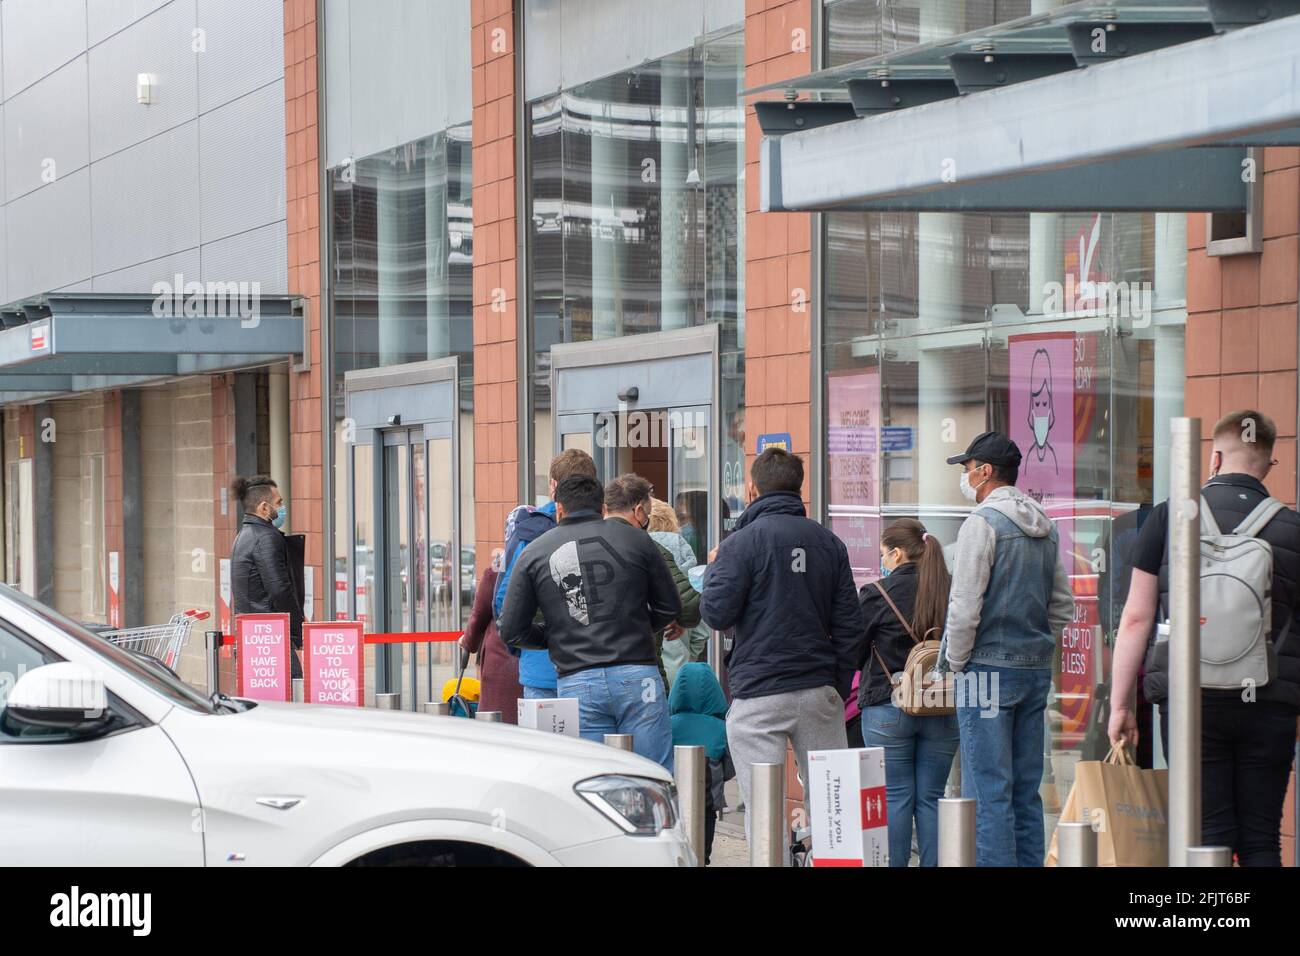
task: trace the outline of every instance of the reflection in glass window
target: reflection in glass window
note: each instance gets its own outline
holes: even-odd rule
[[[472,361],[472,285],[471,154],[468,125],[447,130],[332,170],[332,255],[337,373],[444,357],[454,353]]]
[[[826,490],[829,524],[845,541],[860,585],[878,574],[880,531],[898,516],[918,516],[945,546],[950,563],[958,530],[971,511],[958,489],[959,470],[944,463],[980,432],[993,428],[1011,435],[1024,455],[1018,486],[1042,501],[1057,528],[1076,603],[1075,619],[1061,634],[1047,716],[1043,797],[1049,833],[1073,781],[1075,761],[1103,756],[1085,749],[1085,730],[1105,701],[1112,645],[1124,603],[1137,533],[1154,502],[1165,498],[1169,477],[1168,418],[1182,414],[1186,293],[1186,217],[1180,214],[1057,213],[966,214],[901,212],[831,213],[823,217]],[[836,65],[1026,15],[1028,3],[839,0],[826,6],[826,62]]]
[[[530,215],[533,345],[532,372],[537,488],[542,490],[552,450],[549,350],[554,343],[587,341],[719,323],[721,335],[722,394],[727,456],[736,457],[743,446],[743,163],[743,112],[737,96],[743,85],[743,33],[736,31],[699,40],[694,46],[622,73],[596,80],[531,104],[531,207]]]

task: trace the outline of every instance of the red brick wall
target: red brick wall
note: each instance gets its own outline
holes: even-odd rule
[[[1280,435],[1274,453],[1279,462],[1266,482],[1272,494],[1292,505],[1296,504],[1297,348],[1298,231],[1300,227],[1300,149],[1296,148],[1266,148],[1263,177],[1264,213],[1263,250],[1261,254],[1212,257],[1205,252],[1205,216],[1196,213],[1188,216],[1187,323],[1185,414],[1202,419],[1202,469],[1207,468],[1212,425],[1220,416],[1234,409],[1253,406],[1273,418]]]
[[[1263,169],[1263,250],[1260,254],[1216,257],[1206,255],[1205,217],[1196,213],[1188,216],[1187,322],[1185,414],[1202,420],[1202,469],[1208,468],[1212,426],[1219,417],[1234,409],[1253,407],[1274,419],[1279,435],[1274,456],[1279,462],[1265,481],[1272,495],[1294,506],[1296,502],[1297,432],[1297,299],[1300,286],[1300,147],[1266,148]],[[1292,793],[1287,794],[1283,825],[1283,862],[1290,865],[1294,859],[1296,825]]]
[[[810,214],[760,213],[760,130],[751,101],[770,97],[753,97],[746,109],[745,147],[746,179],[745,347],[746,469],[752,464],[758,434],[790,433],[794,452],[808,459],[811,445],[811,322],[813,317],[811,259],[812,238]],[[815,5],[809,0],[745,0],[745,88],[807,74],[812,68],[812,19]],[[787,813],[792,814],[803,802],[792,759],[787,760]],[[803,495],[807,502],[814,467],[807,468]]]
[[[321,307],[316,11],[315,0],[284,0],[284,30],[287,225],[289,292],[308,298],[310,319],[309,372],[290,373],[290,440],[292,532],[306,534],[307,565],[314,568],[315,596],[312,619],[321,619],[325,589],[332,586],[332,573],[327,581],[321,484],[324,461],[322,450],[322,404],[320,317]]]
[[[518,339],[516,274],[515,143],[515,50],[512,0],[472,0],[473,247],[474,445],[474,486],[477,568],[487,568],[493,547],[501,547],[505,516],[520,501],[516,356]]]

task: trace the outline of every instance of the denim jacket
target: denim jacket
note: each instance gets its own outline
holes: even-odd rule
[[[958,671],[969,663],[1010,668],[1050,668],[1059,636],[1073,615],[1073,602],[1068,577],[1060,555],[1058,535],[1050,519],[1036,501],[1012,486],[996,488],[962,525],[958,538],[944,640],[948,666]]]

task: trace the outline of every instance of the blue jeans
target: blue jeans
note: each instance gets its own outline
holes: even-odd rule
[[[920,855],[920,866],[937,866],[938,801],[942,796],[958,744],[958,728],[955,716],[913,717],[902,712],[891,702],[867,707],[863,713],[863,741],[866,747],[882,747],[885,752],[889,862],[891,867],[907,867],[909,862],[914,818]]]
[[[962,796],[976,799],[976,865],[1042,867],[1045,854],[1044,825],[1040,788],[1043,774],[1044,740],[1044,713],[1051,682],[1051,669],[1006,668],[970,663],[957,683],[957,717],[960,733]],[[974,680],[964,688],[961,682]]]
[[[548,688],[534,687],[523,685],[524,699],[553,699],[558,696],[556,688]]]
[[[579,732],[582,738],[602,743],[605,733],[632,734],[634,751],[672,771],[672,734],[667,698],[661,677],[656,665],[617,665],[586,669],[570,675],[558,677],[558,697],[579,699]]]

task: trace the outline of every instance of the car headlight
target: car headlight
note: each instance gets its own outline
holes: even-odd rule
[[[672,784],[651,779],[619,775],[606,775],[582,781],[575,785],[575,791],[584,799],[627,833],[653,836],[676,825],[677,817],[675,789]]]

